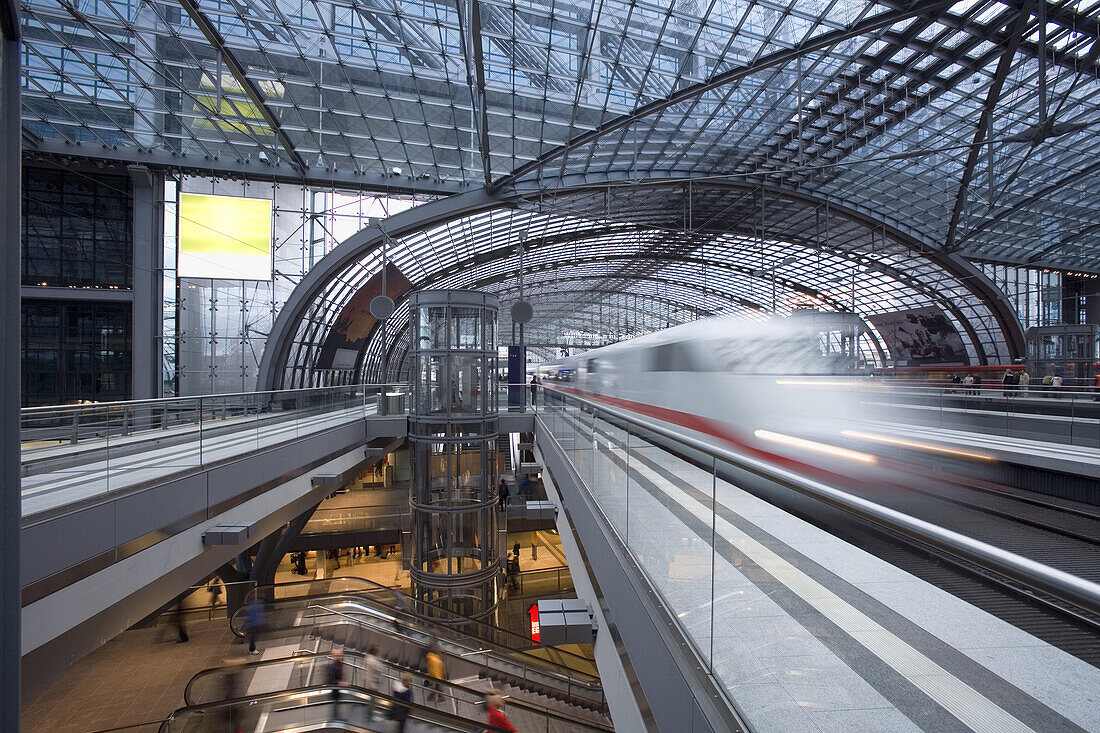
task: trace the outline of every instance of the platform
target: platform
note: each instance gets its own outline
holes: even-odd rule
[[[596,419],[596,444],[583,431],[574,441],[564,437],[562,445],[601,508],[717,680],[754,729],[792,731],[1067,731],[1100,729],[1100,670],[720,479],[632,436],[628,448],[622,431]]]

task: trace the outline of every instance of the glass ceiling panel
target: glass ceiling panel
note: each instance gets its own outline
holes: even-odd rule
[[[304,178],[340,172],[459,185],[501,185],[503,192],[551,191],[579,180],[621,182],[673,177],[759,183],[841,203],[914,231],[924,243],[977,259],[1100,271],[1100,207],[1094,183],[1100,165],[1099,2],[1046,3],[1043,32],[1036,14],[1017,20],[1016,3],[967,0],[910,15],[890,4],[854,0],[594,0],[536,0],[521,4],[499,0],[146,0],[24,0],[23,115],[26,149],[135,160],[154,153],[243,163],[266,160]],[[448,259],[427,249],[414,259],[425,277]],[[656,203],[674,207],[675,196]]]

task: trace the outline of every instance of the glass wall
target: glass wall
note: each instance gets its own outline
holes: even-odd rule
[[[296,285],[317,262],[343,240],[368,225],[370,217],[387,217],[421,202],[415,199],[346,194],[297,186],[253,181],[230,181],[185,176],[181,182],[167,181],[165,189],[166,210],[164,259],[166,308],[164,316],[166,397],[175,383],[180,396],[255,390],[259,364],[274,320]],[[267,198],[273,200],[273,275],[269,281],[176,278],[175,270],[177,237],[176,192]],[[174,308],[169,307],[168,298],[173,298]]]
[[[92,174],[79,171],[24,167],[22,183],[22,280],[24,285],[129,289],[133,281],[133,242],[131,181],[126,175]]]
[[[77,403],[83,401],[109,401],[126,399],[130,396],[132,375],[131,348],[131,304],[90,301],[61,301],[25,299],[22,310],[22,337],[24,346],[22,368],[22,392],[24,406]]]

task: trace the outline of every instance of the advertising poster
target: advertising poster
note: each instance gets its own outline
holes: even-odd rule
[[[867,320],[872,323],[885,340],[892,359],[900,365],[913,366],[942,364],[947,365],[968,365],[969,361],[961,337],[942,311],[938,307],[931,306],[922,308],[891,312],[867,316]]]

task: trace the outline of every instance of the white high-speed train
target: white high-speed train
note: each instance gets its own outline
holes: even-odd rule
[[[755,323],[719,317],[692,322],[539,366],[539,378],[546,387],[632,413],[670,428],[774,459],[778,454],[792,457],[819,450],[817,441],[825,440],[826,453],[841,429],[852,425],[858,412],[851,385],[859,373],[858,342],[861,326],[857,315],[812,312]],[[842,451],[833,457],[849,459]]]

